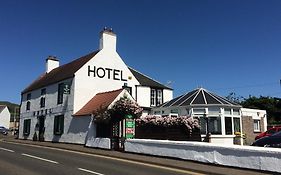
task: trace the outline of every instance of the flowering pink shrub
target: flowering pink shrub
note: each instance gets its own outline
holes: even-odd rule
[[[144,125],[149,124],[159,126],[166,126],[166,127],[170,126],[181,125],[185,125],[190,133],[191,133],[193,129],[198,129],[200,128],[199,121],[189,116],[179,116],[175,117],[169,116],[148,115],[146,116],[141,116],[140,118],[136,119],[136,122],[140,125]]]
[[[124,115],[131,115],[135,118],[141,116],[142,112],[143,109],[135,102],[125,97],[123,97],[116,101],[115,103],[112,107],[112,108],[105,110],[99,110],[94,113],[95,117],[95,122],[107,122],[111,120],[117,120],[117,121],[122,119],[126,116]]]
[[[111,109],[108,110],[112,113],[115,113],[123,115],[129,114],[135,117],[137,117],[141,116],[142,112],[143,109],[135,102],[125,97],[121,98],[117,101],[115,103]]]

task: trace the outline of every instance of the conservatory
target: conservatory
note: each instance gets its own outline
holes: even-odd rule
[[[157,107],[152,110],[152,114],[166,116],[166,115],[175,116],[192,116],[193,118],[197,118],[200,122],[201,130],[201,134],[202,140],[206,140],[207,137],[209,142],[227,145],[239,144],[243,144],[240,136],[242,132],[241,110],[241,106],[226,99],[227,98],[222,97],[210,92],[202,88],[198,88],[192,91],[175,98]]]

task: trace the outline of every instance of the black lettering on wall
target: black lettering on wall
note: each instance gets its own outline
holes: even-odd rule
[[[110,77],[111,73],[111,71],[114,69],[109,68],[105,68],[105,70],[107,70],[108,79],[110,79],[111,75]]]
[[[95,71],[96,73],[96,69],[95,65],[93,70],[91,70],[91,68],[92,67],[88,66],[88,76],[90,76],[90,73],[93,73],[93,77],[95,77],[95,73],[96,75]]]
[[[113,72],[113,79],[116,80],[120,80],[119,75],[120,70],[118,70],[114,69]]]
[[[100,66],[97,70],[97,75],[99,78],[103,78],[105,75],[105,70],[101,67]]]

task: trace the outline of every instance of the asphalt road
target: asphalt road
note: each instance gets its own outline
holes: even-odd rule
[[[202,174],[190,171],[175,169],[156,165],[133,162],[129,160],[125,160],[103,156],[64,150],[61,150],[53,148],[45,148],[37,146],[33,146],[0,142],[0,174],[11,175],[72,175],[83,174],[88,175],[92,174],[101,175],[154,175],[189,174],[198,175]]]

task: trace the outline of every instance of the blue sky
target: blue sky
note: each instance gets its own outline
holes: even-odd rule
[[[263,0],[172,0],[155,1],[147,0],[131,1],[119,0],[81,0],[50,1],[36,0],[13,0],[7,1],[1,0],[0,5],[0,70],[1,76],[0,101],[4,100],[20,104],[20,92],[42,73],[45,71],[45,59],[50,55],[54,55],[59,58],[62,65],[99,48],[98,47],[99,33],[105,26],[112,27],[117,35],[117,50],[127,65],[165,84],[169,81],[174,89],[174,97],[199,87],[203,87],[224,97],[233,91],[240,96],[268,96],[281,97],[280,81],[281,77],[281,0]]]

